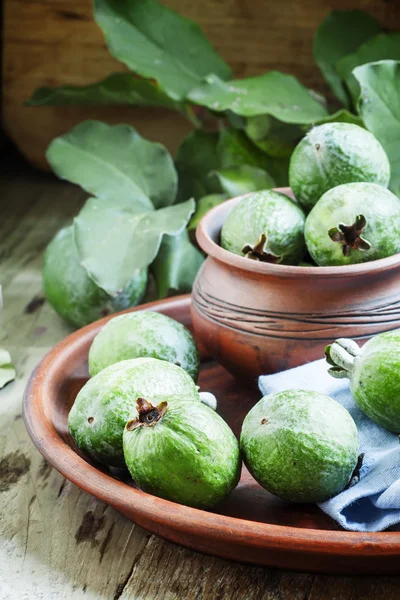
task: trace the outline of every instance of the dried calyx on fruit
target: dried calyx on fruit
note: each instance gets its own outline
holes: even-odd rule
[[[367,224],[366,218],[362,215],[357,215],[355,222],[351,225],[346,225],[343,223],[339,223],[337,227],[331,228],[329,231],[329,235],[332,241],[337,242],[342,244],[342,251],[344,256],[349,256],[352,249],[364,251],[371,249],[371,244],[361,236]]]
[[[253,260],[257,260],[261,262],[274,263],[280,263],[281,257],[267,251],[267,242],[268,238],[267,234],[263,232],[257,241],[254,245],[247,244],[243,247],[242,251],[246,258],[249,258]]]
[[[126,426],[127,430],[132,431],[138,427],[147,426],[154,426],[163,416],[167,410],[168,406],[168,402],[161,402],[158,406],[154,406],[149,402],[143,398],[138,398],[137,403],[137,407],[138,417],[127,422]]]

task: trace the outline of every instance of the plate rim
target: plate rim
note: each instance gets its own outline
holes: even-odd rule
[[[98,329],[116,315],[112,314],[69,334],[46,354],[31,374],[26,386],[23,399],[23,417],[29,436],[37,449],[51,465],[67,479],[88,493],[109,504],[126,515],[128,511],[133,517],[154,524],[154,528],[144,525],[152,533],[158,534],[157,524],[167,526],[169,530],[193,535],[198,531],[206,531],[209,540],[230,540],[248,547],[273,550],[284,546],[286,551],[298,554],[310,554],[344,558],[349,557],[400,556],[400,532],[354,532],[343,530],[309,529],[248,520],[185,506],[147,494],[116,479],[87,462],[68,445],[57,432],[44,407],[46,387],[50,385],[51,375],[74,349],[92,336],[94,330]],[[143,310],[159,310],[173,308],[189,311],[191,302],[190,294],[151,302],[116,314]],[[55,442],[50,439],[55,436]],[[196,550],[196,545],[190,546]]]

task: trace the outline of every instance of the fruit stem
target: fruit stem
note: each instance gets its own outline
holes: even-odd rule
[[[328,371],[333,377],[340,378],[349,377],[354,369],[355,358],[360,355],[361,350],[357,344],[353,340],[345,338],[340,338],[330,345],[326,347],[325,352],[326,359],[329,364],[333,366]]]
[[[200,401],[205,405],[212,409],[212,410],[216,410],[217,408],[217,400],[214,394],[213,394],[209,392],[199,392]]]
[[[143,426],[150,427],[154,426],[163,416],[166,412],[168,407],[168,402],[161,402],[157,407],[153,405],[144,398],[137,398],[137,405],[138,417],[127,422],[126,428],[129,432]]]

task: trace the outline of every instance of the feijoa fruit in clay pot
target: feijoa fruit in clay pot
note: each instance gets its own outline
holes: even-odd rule
[[[400,251],[400,199],[388,190],[376,184],[368,183],[351,183],[338,186],[325,193],[308,215],[305,227],[305,235],[308,251],[314,261],[320,266],[337,265],[346,265],[360,263],[390,256]]]
[[[199,353],[192,335],[182,324],[161,313],[146,311],[141,311],[117,316],[110,320],[95,337],[89,352],[89,371],[92,376],[96,374],[106,367],[122,360],[141,357],[150,357],[171,362],[183,368],[196,381],[199,369]]]
[[[124,457],[129,471],[136,484],[145,492],[182,504],[199,508],[209,508],[224,499],[238,483],[241,464],[238,441],[225,421],[211,409],[200,403],[186,402],[175,396],[169,396],[160,404],[152,403],[144,397],[137,400],[137,415],[126,424],[123,436]]]
[[[326,348],[326,358],[331,367],[328,372],[333,376],[349,378],[351,391],[354,399],[361,411],[377,424],[395,433],[400,433],[400,330],[396,329],[376,336],[370,340],[361,348],[353,340],[340,338]]]
[[[43,282],[46,298],[51,305],[63,319],[76,327],[83,326],[107,315],[139,304],[143,298],[146,291],[148,275],[147,269],[138,270],[132,277],[127,286],[116,296],[112,297],[96,285],[80,262],[78,252],[73,237],[73,228],[71,226],[60,230],[45,251],[43,263]]]
[[[248,413],[243,423],[240,443],[246,465],[257,482],[271,493],[285,500],[296,502],[322,502],[341,492],[350,481],[358,460],[358,435],[356,426],[351,416],[346,409],[329,397],[315,392],[299,390],[288,390],[263,397]]]
[[[270,190],[266,190],[254,193],[244,198],[236,205],[228,216],[222,228],[221,235],[221,244],[224,249],[247,258],[263,262],[289,264],[298,264],[305,253],[304,232],[305,215],[300,207],[284,194]]]
[[[289,183],[296,198],[307,211],[311,209],[321,197],[325,193],[332,188],[343,184],[355,182],[372,182],[387,188],[390,177],[390,166],[388,158],[382,146],[372,134],[363,128],[353,124],[341,123],[328,123],[312,128],[296,147],[291,158],[289,172]]]
[[[198,389],[189,374],[181,368],[169,362],[151,358],[137,358],[116,363],[107,367],[88,381],[78,394],[69,414],[68,421],[69,429],[78,447],[84,452],[96,460],[109,465],[124,466],[122,443],[122,436],[126,422],[136,416],[136,402],[139,397],[144,397],[149,401],[158,405],[167,396],[173,396],[177,401],[182,397],[187,402],[200,403]]]

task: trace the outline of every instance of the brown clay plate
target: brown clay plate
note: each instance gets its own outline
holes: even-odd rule
[[[32,375],[26,390],[24,402],[24,419],[31,438],[44,457],[63,475],[84,490],[116,508],[129,519],[154,533],[193,549],[231,559],[257,564],[306,571],[333,573],[400,573],[400,532],[356,533],[343,531],[315,506],[288,504],[267,493],[252,478],[244,467],[239,485],[225,502],[211,511],[203,511],[176,504],[147,494],[139,490],[122,474],[100,469],[79,453],[70,436],[67,426],[67,415],[77,393],[88,378],[87,363],[88,350],[94,336],[111,317],[106,317],[70,335],[47,354]],[[260,396],[256,386],[252,389],[244,387],[219,365],[203,354],[199,383],[202,389],[213,392],[218,398],[218,411],[238,435],[244,416]],[[191,327],[189,295],[149,304],[143,309],[159,311]]]

